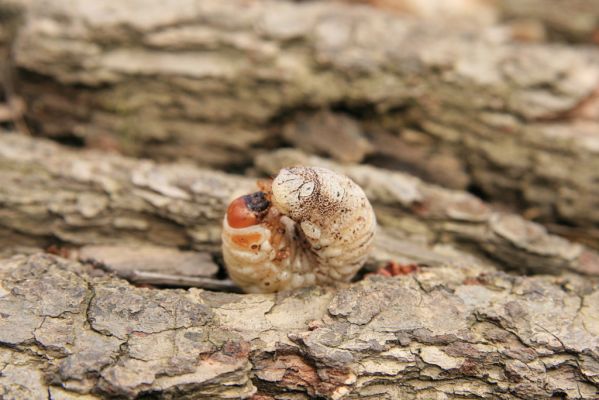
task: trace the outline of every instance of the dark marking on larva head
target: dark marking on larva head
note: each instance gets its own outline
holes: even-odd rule
[[[266,193],[260,191],[254,193],[243,196],[244,201],[248,209],[253,212],[257,214],[262,214],[267,210],[270,205],[270,203],[266,197]]]

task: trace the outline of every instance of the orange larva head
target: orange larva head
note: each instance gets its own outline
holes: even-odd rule
[[[262,219],[268,210],[270,203],[266,198],[265,193],[261,192],[258,192],[240,197],[231,202],[227,210],[227,221],[230,227],[235,228],[243,228],[258,224]]]

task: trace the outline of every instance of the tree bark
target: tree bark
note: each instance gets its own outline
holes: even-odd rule
[[[12,66],[13,54],[12,49],[21,20],[23,10],[19,3],[8,0],[0,3],[0,126],[11,124],[26,133],[28,130],[23,118],[25,104],[21,98],[17,96],[16,91],[14,86],[15,80],[14,72]]]
[[[264,399],[558,398],[596,399],[599,392],[599,253],[549,233],[544,227],[482,201],[463,189],[481,190],[494,200],[515,201],[538,219],[568,221],[589,238],[599,223],[597,182],[599,178],[599,52],[589,49],[512,42],[505,28],[473,26],[448,27],[440,20],[417,21],[398,18],[369,8],[331,2],[165,0],[98,4],[84,0],[14,0],[0,6],[0,38],[2,76],[9,76],[5,61],[14,58],[21,78],[17,92],[3,82],[12,115],[19,95],[25,95],[27,119],[37,132],[63,141],[158,159],[134,159],[118,154],[63,147],[43,139],[0,132],[0,399],[67,399],[132,398],[189,399],[239,398]],[[260,177],[294,164],[322,166],[347,174],[364,189],[375,208],[379,229],[364,274],[390,262],[410,265],[393,278],[360,274],[353,283],[263,295],[242,295],[223,275],[219,245],[222,219],[231,198],[256,190],[255,179],[201,167],[222,167]],[[11,43],[19,18],[18,3],[24,11],[16,42]],[[414,174],[393,172],[380,166],[406,169]],[[286,143],[301,149],[271,150]],[[366,161],[379,166],[344,164]],[[451,187],[447,189],[413,175]]]
[[[551,35],[558,38],[579,42],[593,42],[599,45],[599,2],[595,1],[581,0],[554,0],[549,4],[542,0],[503,0],[498,3],[503,14],[508,18],[516,18],[540,21]]]
[[[575,399],[596,399],[599,388],[599,286],[581,278],[513,277],[500,273],[472,277],[461,267],[424,268],[413,274],[393,278],[373,277],[340,289],[313,288],[275,295],[241,295],[192,290],[135,288],[123,280],[91,273],[88,266],[49,255],[18,256],[0,261],[0,397],[7,399],[186,398],[250,398],[258,399],[357,398],[447,398],[507,399],[565,397]]]
[[[539,43],[521,44],[497,34],[497,28],[454,31],[438,22],[406,20],[365,7],[329,2],[169,0],[153,8],[140,0],[95,7],[83,0],[30,3],[16,48],[16,61],[21,77],[20,92],[27,98],[29,119],[39,133],[60,138],[75,137],[89,145],[157,158],[191,159],[197,164],[230,168],[248,165],[259,152],[290,142],[343,160],[345,155],[326,151],[336,144],[335,135],[315,148],[296,126],[307,116],[332,112],[347,137],[371,142],[362,151],[348,155],[353,162],[368,155],[370,162],[404,168],[432,181],[458,189],[473,188],[496,200],[514,204],[543,221],[562,221],[583,228],[589,237],[596,235],[599,222],[599,135],[599,53],[596,49]]]
[[[9,251],[24,252],[23,247],[46,248],[52,244],[78,247],[88,245],[123,245],[128,246],[155,245],[219,253],[221,224],[227,205],[233,198],[256,190],[256,180],[200,168],[187,164],[163,164],[92,151],[83,152],[70,150],[47,141],[13,134],[0,136],[0,202],[5,205],[0,211],[0,244]],[[438,263],[444,260],[475,257],[497,267],[535,273],[557,273],[569,271],[599,276],[599,255],[594,251],[547,233],[543,227],[515,215],[497,211],[466,192],[455,191],[424,183],[416,177],[366,166],[343,166],[296,151],[285,150],[264,156],[257,161],[264,171],[274,175],[282,167],[299,164],[325,166],[347,174],[363,187],[374,206],[381,230],[375,243],[377,247],[372,263],[398,259],[405,262]]]

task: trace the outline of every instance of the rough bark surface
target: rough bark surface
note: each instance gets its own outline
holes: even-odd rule
[[[565,397],[575,399],[594,399],[599,393],[599,287],[579,278],[513,277],[498,273],[481,276],[457,267],[425,268],[414,274],[392,278],[373,277],[340,289],[313,288],[275,295],[240,295],[205,291],[138,288],[116,278],[89,273],[89,267],[49,255],[17,256],[0,262],[0,397],[7,399],[95,399],[109,396],[155,398],[247,398],[258,392],[259,399],[354,398],[390,399],[401,398],[462,398],[507,399]]]
[[[488,204],[463,190],[469,188],[527,209],[527,217],[574,224],[588,240],[599,224],[599,53],[596,49],[516,43],[509,27],[483,27],[495,15],[484,0],[441,3],[414,1],[367,0],[379,7],[420,16],[411,19],[341,2],[146,0],[116,2],[15,0],[0,4],[0,75],[6,105],[0,104],[0,123],[25,133],[22,110],[37,133],[123,153],[190,162],[166,163],[66,147],[41,139],[0,132],[0,399],[85,399],[114,398],[298,400],[311,398],[444,399],[599,398],[599,253],[551,234],[542,226]],[[280,168],[297,164],[324,166],[345,173],[362,186],[375,207],[379,228],[365,272],[389,263],[401,274],[391,279],[376,275],[337,287],[317,287],[269,295],[242,295],[222,274],[219,246],[222,216],[230,199],[256,189],[255,179],[201,168],[223,167],[257,176],[275,174]],[[430,5],[479,7],[475,18],[450,30]],[[22,80],[16,93],[7,63],[14,56]],[[302,150],[269,151],[286,143]],[[414,175],[390,171],[382,166],[410,170]],[[453,188],[426,183],[415,175]],[[467,17],[467,7],[451,18]],[[576,29],[589,21],[575,21]]]
[[[353,160],[369,155],[371,161],[406,168],[427,179],[456,188],[474,187],[493,198],[519,205],[542,220],[564,221],[590,230],[599,223],[599,50],[558,45],[515,43],[495,28],[455,33],[436,23],[402,19],[368,7],[329,2],[167,0],[150,4],[144,0],[95,5],[83,0],[30,2],[16,48],[16,61],[22,77],[20,89],[28,101],[28,116],[40,134],[61,137],[73,135],[94,146],[160,158],[186,158],[203,165],[224,166],[247,165],[255,154],[288,141],[302,144],[302,121],[306,114],[328,112],[341,121],[336,125],[360,144],[365,137],[372,145],[348,156]],[[306,148],[342,159],[336,152],[325,151],[334,143],[334,136],[319,149],[306,142]],[[347,125],[348,114],[356,121]]]
[[[11,50],[15,40],[16,33],[20,25],[20,18],[22,13],[22,9],[17,2],[5,1],[0,2],[0,125],[6,124],[22,116],[24,106],[21,101],[15,96],[14,79],[11,60],[12,60],[12,54]]]
[[[5,206],[0,209],[0,242],[6,250],[22,252],[28,247],[43,248],[53,244],[79,246],[94,244],[136,246],[148,244],[213,252],[219,252],[221,225],[227,204],[232,198],[256,190],[255,179],[206,170],[187,164],[162,164],[91,151],[82,153],[64,148],[48,141],[17,135],[0,135],[0,202]],[[344,167],[297,151],[287,150],[266,155],[257,162],[267,173],[275,173],[282,167],[299,164],[324,166],[344,172],[361,185],[374,205],[381,230],[377,236],[374,263],[389,260],[438,264],[448,260],[468,262],[473,256],[489,265],[535,273],[559,273],[563,271],[574,271],[590,275],[599,275],[599,255],[594,251],[547,233],[543,227],[515,215],[496,211],[472,195],[427,184],[415,177],[366,166]]]
[[[502,0],[498,3],[504,15],[509,18],[517,18],[540,21],[547,29],[549,33],[559,38],[566,39],[571,41],[592,42],[599,45],[599,2],[595,0],[553,0],[549,2],[541,0]]]

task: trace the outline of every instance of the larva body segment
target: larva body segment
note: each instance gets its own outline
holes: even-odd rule
[[[362,189],[347,177],[323,168],[309,167],[296,167],[281,170],[272,182],[270,189],[242,197],[232,202],[223,221],[223,254],[230,278],[246,291],[252,293],[280,291],[317,284],[328,285],[350,281],[366,260],[372,244],[376,223],[374,212]]]

